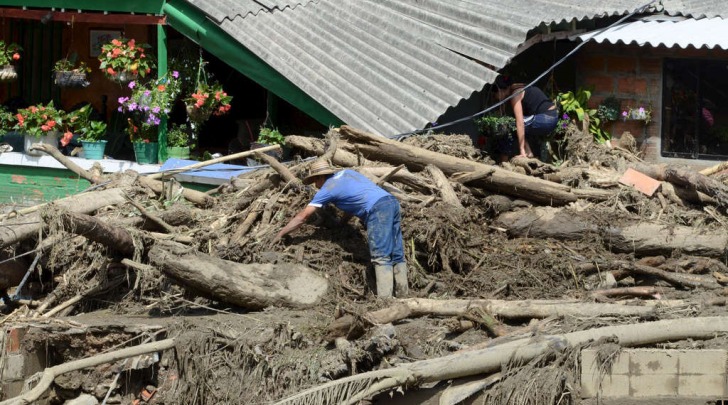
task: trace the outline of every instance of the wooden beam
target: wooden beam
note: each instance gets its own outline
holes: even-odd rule
[[[166,16],[160,15],[113,14],[109,13],[70,12],[50,10],[26,10],[18,8],[0,8],[0,18],[7,18],[41,20],[51,22],[66,22],[107,24],[130,25],[167,25],[167,20]]]

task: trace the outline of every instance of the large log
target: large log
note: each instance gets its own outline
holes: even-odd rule
[[[150,249],[149,257],[152,264],[182,285],[190,287],[202,295],[225,302],[250,309],[260,309],[270,306],[297,307],[305,307],[317,305],[328,290],[328,280],[303,265],[286,263],[278,264],[267,263],[263,264],[241,264],[210,256],[171,242],[159,241]]]
[[[632,163],[630,167],[658,180],[662,181],[666,181],[678,186],[701,192],[715,199],[719,205],[724,206],[728,205],[728,187],[720,181],[700,173],[687,168],[664,164],[658,165],[651,165]]]
[[[113,205],[124,204],[126,200],[124,192],[120,189],[115,188],[113,189],[84,193],[58,200],[48,204],[49,209],[60,211],[65,210],[71,212],[88,214],[108,205]],[[37,211],[25,216],[4,220],[0,224],[0,247],[5,247],[37,234],[45,225]]]
[[[504,213],[496,219],[495,224],[508,230],[509,235],[572,240],[578,240],[590,235],[599,234],[611,250],[619,252],[633,252],[641,256],[648,255],[668,255],[677,250],[687,254],[710,257],[722,257],[728,247],[728,235],[723,231],[703,230],[685,226],[671,225],[643,222],[621,226],[614,224],[599,224],[589,218],[581,218],[576,211],[547,207],[536,207],[530,209]]]
[[[398,142],[353,128],[345,125],[341,127],[341,133],[348,138],[354,140],[355,144],[343,144],[339,147],[346,149],[350,148],[361,152],[366,158],[386,162],[394,165],[405,164],[411,171],[423,171],[428,164],[436,166],[444,173],[449,176],[459,172],[476,172],[493,171],[492,175],[468,185],[484,188],[491,191],[510,195],[545,204],[564,205],[577,200],[577,196],[571,192],[570,187],[522,174],[509,171],[502,168],[427,150],[422,148]]]
[[[123,228],[110,225],[98,219],[88,215],[70,212],[67,211],[62,213],[60,218],[66,231],[83,236],[90,240],[103,244],[109,248],[127,255],[132,255],[135,250],[134,242],[131,234]]]
[[[497,372],[506,364],[518,363],[522,364],[550,350],[562,350],[580,345],[606,337],[615,337],[621,346],[630,347],[686,339],[709,339],[721,334],[728,332],[728,317],[714,317],[694,318],[684,318],[597,328],[564,334],[521,339],[493,347],[478,350],[459,352],[446,356],[407,363],[394,367],[367,372],[329,382],[306,390],[275,403],[277,405],[288,405],[314,402],[325,395],[329,403],[346,404],[354,404],[379,392],[399,386],[413,386],[417,384],[449,380],[464,377]]]
[[[373,324],[384,324],[407,318],[427,315],[444,316],[461,316],[474,309],[479,308],[487,313],[500,318],[515,319],[523,319],[544,318],[552,316],[574,316],[589,317],[612,316],[649,316],[654,314],[654,308],[642,306],[631,306],[611,304],[599,304],[570,300],[535,300],[517,301],[474,299],[435,300],[419,298],[398,300],[395,305],[365,314],[362,318]],[[356,318],[350,315],[346,315],[337,319],[329,325],[327,338],[331,339],[341,336],[346,336],[350,339],[360,336],[364,329],[363,325],[357,324]]]

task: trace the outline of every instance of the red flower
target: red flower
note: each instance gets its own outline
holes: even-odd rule
[[[69,144],[73,136],[73,134],[69,131],[68,131],[64,133],[60,141],[60,144],[65,147],[66,146]]]
[[[12,55],[12,59],[16,61],[20,59],[20,57],[19,53],[15,53]]]
[[[113,68],[109,67],[107,69],[107,73],[113,76],[114,75],[116,75],[116,73]]]
[[[24,122],[25,118],[20,114],[16,114],[16,117],[20,126],[24,126]]]
[[[50,120],[46,122],[46,125],[50,127],[51,128],[52,128],[56,125],[56,121],[52,120]]]
[[[164,91],[166,87],[163,85],[161,84],[157,86],[157,89],[160,91]]]
[[[42,125],[41,128],[42,131],[46,132],[50,130],[51,129],[50,127],[46,125]]]

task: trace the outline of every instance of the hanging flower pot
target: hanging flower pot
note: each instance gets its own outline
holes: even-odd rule
[[[22,51],[21,47],[14,43],[6,44],[5,41],[0,40],[0,81],[11,81],[17,79],[17,73],[15,67],[11,63],[20,59],[20,51]]]
[[[60,87],[82,88],[87,87],[90,83],[87,79],[87,72],[90,71],[84,62],[75,63],[67,58],[59,59],[53,66],[54,78],[54,83]]]
[[[87,75],[85,72],[65,71],[54,72],[54,83],[60,87],[77,88],[82,88],[87,87],[90,83],[87,79]]]
[[[154,62],[150,56],[146,54],[147,44],[136,44],[134,39],[128,40],[124,38],[119,38],[113,40],[109,43],[102,46],[100,54],[98,58],[100,62],[100,68],[107,77],[112,80],[121,83],[126,83],[130,81],[135,80],[138,76],[143,78],[150,73],[152,69],[156,67]]]
[[[1,68],[0,69],[0,81],[12,81],[16,80],[18,76],[14,65],[6,65]]]
[[[186,107],[186,111],[191,122],[200,123],[207,121],[210,118],[212,111],[206,108],[199,108],[194,105],[195,104],[189,105],[189,103]]]

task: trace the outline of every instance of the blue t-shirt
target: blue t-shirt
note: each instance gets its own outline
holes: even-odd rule
[[[336,173],[327,179],[320,190],[316,193],[309,205],[317,207],[321,207],[326,204],[332,203],[338,208],[345,212],[359,217],[362,221],[366,221],[367,215],[375,203],[383,197],[391,195],[389,193],[374,183],[365,176],[353,170],[345,169]]]

